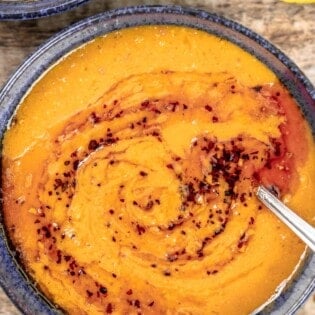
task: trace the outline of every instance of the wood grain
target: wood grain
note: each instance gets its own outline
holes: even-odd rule
[[[241,0],[171,0],[167,1],[135,0],[90,0],[90,2],[74,10],[58,15],[38,20],[24,21],[0,21],[0,87],[7,81],[9,77],[27,56],[31,53],[52,35],[66,27],[86,17],[108,10],[128,5],[153,4],[173,4],[196,7],[225,16],[242,24],[255,31],[269,40],[291,58],[302,70],[308,77],[313,84],[315,84],[315,5],[302,5],[290,4],[274,0],[255,0],[251,1]],[[21,314],[12,304],[0,288],[0,315],[16,315]],[[299,315],[315,315],[315,304],[314,297],[310,298],[304,308],[300,310]]]

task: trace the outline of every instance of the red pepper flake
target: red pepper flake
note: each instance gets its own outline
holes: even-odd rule
[[[154,301],[153,301],[149,303],[148,306],[151,307],[154,305]]]
[[[217,118],[219,117],[213,116],[212,118],[212,122],[215,123],[217,123],[219,119]]]
[[[210,271],[207,271],[207,275],[212,275],[218,273],[218,270],[214,270]]]
[[[98,142],[95,140],[91,140],[88,145],[88,149],[92,151],[96,150],[99,146]]]
[[[114,210],[112,209],[110,209],[109,212],[112,216],[114,214]]]
[[[147,210],[151,210],[154,204],[152,200],[151,200],[146,204],[145,209],[145,210],[149,211]]]
[[[100,293],[105,294],[103,295],[107,294],[108,291],[106,287],[102,286],[99,288]]]
[[[149,100],[146,100],[141,103],[141,107],[145,108],[148,107],[149,103],[150,103]]]
[[[75,160],[73,163],[73,170],[75,170],[75,172],[78,168],[80,161],[79,160]]]
[[[149,174],[143,171],[140,171],[139,174],[144,177],[145,176],[147,176]]]
[[[92,112],[90,116],[90,118],[92,122],[92,123],[96,124],[100,123],[101,119],[101,118],[97,116],[95,112]]]
[[[138,299],[134,301],[134,304],[136,308],[140,308],[140,304],[141,305],[139,300]]]
[[[140,235],[144,234],[146,230],[145,231],[145,227],[141,226],[138,224],[136,226],[138,234],[139,235]]]
[[[213,110],[211,106],[207,105],[205,105],[205,109],[210,112]]]
[[[65,166],[69,165],[70,163],[69,159],[68,161],[67,159],[64,163]]]
[[[125,293],[128,295],[132,295],[133,293],[132,289],[130,289]]]
[[[111,314],[113,311],[113,307],[111,303],[108,303],[107,307],[106,308],[106,312],[107,314]]]
[[[166,168],[173,169],[173,165],[171,163],[166,165],[168,167]]]
[[[262,86],[258,85],[256,87],[255,85],[252,89],[256,92],[260,92],[262,90]]]
[[[112,277],[115,278],[117,278],[117,275],[114,273],[112,273]]]
[[[151,264],[152,269],[153,268],[156,268],[158,266],[155,264]]]
[[[92,297],[93,295],[93,293],[91,291],[87,290],[86,291],[86,292],[88,296],[88,297]]]
[[[163,276],[171,276],[171,272],[167,270],[166,271],[165,270],[163,274],[165,275]]]

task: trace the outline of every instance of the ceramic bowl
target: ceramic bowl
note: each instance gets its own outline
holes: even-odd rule
[[[48,16],[72,9],[81,4],[89,0],[16,0],[0,0],[0,20],[19,20],[34,19],[42,17]]]
[[[270,43],[244,26],[216,15],[203,11],[175,6],[139,6],[113,10],[84,20],[72,26],[53,37],[28,58],[13,75],[4,87],[0,94],[0,131],[2,136],[5,131],[9,120],[25,93],[39,77],[45,71],[53,64],[70,51],[100,35],[116,30],[133,26],[153,24],[167,24],[188,26],[220,36],[238,45],[255,56],[273,70],[295,98],[305,115],[315,134],[315,90],[311,83],[291,60]],[[14,252],[8,244],[4,226],[0,223],[0,283],[16,306],[26,314],[56,314],[61,313],[46,298],[41,295],[18,264]],[[258,314],[294,314],[315,288],[315,256],[310,253],[298,275],[287,290],[277,294],[271,304],[259,310]],[[83,1],[65,1],[66,3],[81,2]]]

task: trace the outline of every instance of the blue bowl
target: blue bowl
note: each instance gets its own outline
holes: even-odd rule
[[[59,13],[74,8],[79,5],[89,0],[40,0],[28,1],[22,0],[18,1],[14,1],[0,1],[0,20],[19,20],[34,19],[42,17],[48,16]]]
[[[27,91],[42,73],[67,53],[98,36],[117,30],[134,26],[156,24],[164,24],[188,26],[214,34],[226,39],[238,45],[255,56],[273,70],[297,101],[315,135],[315,90],[311,83],[291,60],[270,43],[244,26],[213,14],[198,10],[176,6],[137,6],[110,11],[86,19],[66,29],[53,37],[42,46],[21,65],[4,87],[0,93],[0,131],[2,136],[13,113]],[[7,237],[0,208],[0,283],[10,298],[21,311],[26,314],[61,314],[61,310],[52,305],[38,290],[22,269]],[[314,254],[309,254],[289,287],[275,295],[275,298],[255,313],[262,314],[294,314],[315,288],[315,258]],[[72,3],[81,1],[67,1]]]

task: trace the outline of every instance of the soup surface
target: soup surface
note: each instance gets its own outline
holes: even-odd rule
[[[225,40],[198,30],[173,26],[146,26],[118,31],[96,39],[71,53],[42,76],[21,103],[4,138],[2,158],[5,221],[10,238],[18,249],[24,266],[43,292],[68,314],[245,314],[253,311],[271,297],[279,285],[291,275],[306,247],[256,199],[255,189],[259,183],[272,187],[288,205],[309,222],[314,223],[315,150],[311,132],[295,102],[273,73],[254,57]]]

